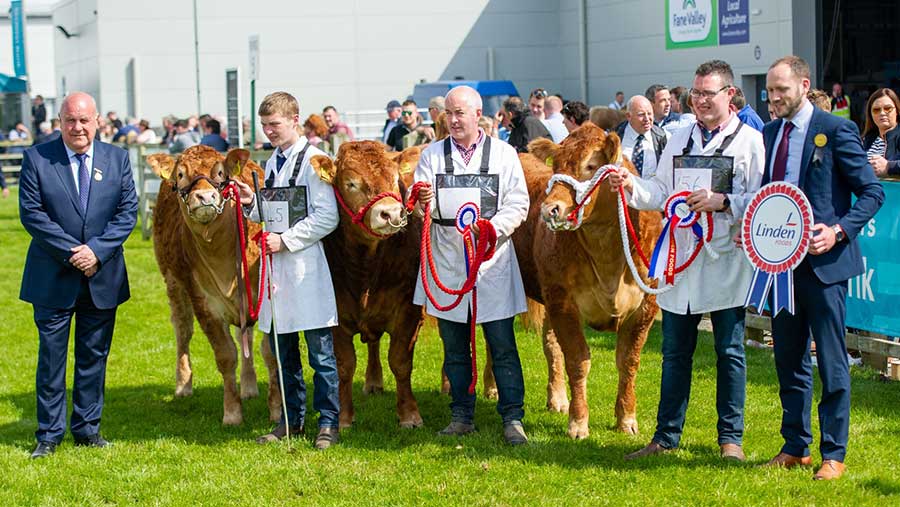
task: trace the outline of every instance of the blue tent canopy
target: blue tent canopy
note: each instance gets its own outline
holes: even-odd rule
[[[27,93],[27,82],[19,78],[0,73],[0,92],[5,93]]]

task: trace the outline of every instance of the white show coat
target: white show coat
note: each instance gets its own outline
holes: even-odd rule
[[[283,233],[281,237],[285,248],[272,256],[272,265],[267,267],[267,275],[272,278],[276,311],[277,334],[337,326],[338,321],[335,295],[328,265],[321,240],[339,225],[339,214],[332,186],[322,180],[309,162],[313,156],[326,154],[314,146],[309,146],[295,184],[307,186],[308,206],[308,216]],[[286,160],[280,172],[275,177],[273,187],[289,186],[295,183],[290,181],[297,156],[308,143],[306,137],[301,136],[298,142],[284,152]],[[267,333],[271,330],[272,315],[268,291],[266,287],[258,319],[259,330]],[[276,157],[280,150],[276,150],[266,163],[265,170],[266,177],[273,173],[277,166]],[[254,200],[250,218],[259,221],[257,204]]]
[[[704,248],[674,287],[657,298],[659,306],[665,310],[679,314],[687,314],[688,310],[693,314],[743,306],[751,280],[753,271],[742,250],[735,246],[732,239],[739,230],[744,211],[761,184],[765,160],[763,139],[761,133],[745,125],[722,155],[734,157],[733,193],[729,194],[730,208],[724,212],[715,212],[712,248],[719,253],[719,259],[713,260]],[[695,123],[674,133],[661,156],[655,177],[647,180],[632,178],[634,186],[629,203],[631,207],[644,210],[662,210],[666,200],[673,192],[673,157],[681,155],[690,135],[694,140],[691,155],[712,156],[725,138],[732,134],[741,123],[733,113],[726,126],[704,148],[699,128]]]
[[[478,308],[477,324],[509,318],[526,311],[526,301],[520,272],[513,244],[509,240],[512,233],[526,219],[530,201],[521,164],[515,149],[505,142],[495,138],[491,142],[489,174],[499,174],[498,211],[490,220],[497,233],[498,241],[494,256],[481,266],[476,284]],[[438,274],[444,285],[453,289],[460,289],[466,278],[464,250],[462,236],[454,226],[442,226],[432,223],[431,228],[433,254]],[[427,181],[435,188],[435,174],[445,173],[443,141],[436,141],[423,151],[414,175],[415,181]],[[443,319],[460,323],[466,323],[472,293],[467,294],[456,308],[447,312],[439,312],[428,300],[422,285],[421,276],[417,276],[414,304],[425,305],[427,314]],[[451,144],[454,175],[478,174],[482,158],[484,136],[467,166],[455,145]],[[432,293],[441,306],[450,304],[455,298],[436,287],[429,271],[427,275]],[[436,202],[432,200],[432,218],[437,219]]]

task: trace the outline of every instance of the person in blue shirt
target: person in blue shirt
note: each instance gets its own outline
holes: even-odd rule
[[[214,119],[210,119],[206,121],[205,134],[201,139],[200,144],[209,146],[220,152],[226,152],[229,148],[229,144],[221,135],[221,126],[219,121]]]
[[[739,87],[735,87],[736,92],[731,101],[732,108],[735,112],[738,118],[744,123],[758,131],[762,132],[765,123],[752,107],[748,104],[742,91]]]

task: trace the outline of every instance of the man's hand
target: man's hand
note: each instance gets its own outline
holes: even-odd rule
[[[877,176],[882,177],[888,175],[888,161],[882,156],[878,156],[868,159],[873,168]]]
[[[99,263],[99,261],[93,251],[86,245],[80,245],[70,249],[74,254],[70,257],[69,262],[78,269],[84,272],[91,268],[96,268]]]
[[[430,126],[425,125],[421,125],[416,128],[416,132],[420,134],[424,134],[429,141],[434,140],[435,136],[434,129]]]
[[[8,198],[10,194],[10,192],[8,188],[4,188],[3,190],[2,188],[2,198]]]
[[[250,186],[243,182],[238,180],[233,180],[237,186],[239,191],[239,195],[240,201],[242,205],[249,205],[253,203],[255,196],[255,194]]]
[[[480,231],[477,221],[470,223],[470,228],[473,234],[475,235],[476,239],[478,238]]]
[[[742,237],[742,233],[738,231],[733,238],[733,241],[737,249],[742,249],[743,247]]]
[[[835,233],[831,227],[822,223],[816,223],[812,228],[814,235],[810,243],[809,253],[813,255],[819,255],[827,252],[832,249],[836,242]]]
[[[269,233],[266,237],[266,246],[268,251],[272,253],[276,253],[282,250],[284,245],[280,234],[274,233]]]
[[[434,193],[432,187],[423,187],[419,190],[418,197],[418,201],[423,208],[430,203],[430,202],[434,197]]]
[[[95,275],[98,270],[96,265],[84,271],[85,276],[89,278]]]
[[[626,191],[631,192],[633,188],[633,181],[631,177],[631,173],[626,169],[621,167],[609,174],[608,179],[612,192],[618,192],[620,187],[624,188]]]
[[[710,190],[704,189],[697,189],[688,196],[686,201],[692,211],[697,212],[713,212],[720,211],[724,204],[724,194],[715,193]]]

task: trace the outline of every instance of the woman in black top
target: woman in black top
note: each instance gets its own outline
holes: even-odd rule
[[[863,134],[864,148],[867,152],[870,163],[879,177],[890,175],[900,175],[900,129],[896,129],[898,121],[898,111],[900,111],[900,101],[897,96],[891,89],[882,88],[871,94],[866,107],[867,114],[865,128]]]

